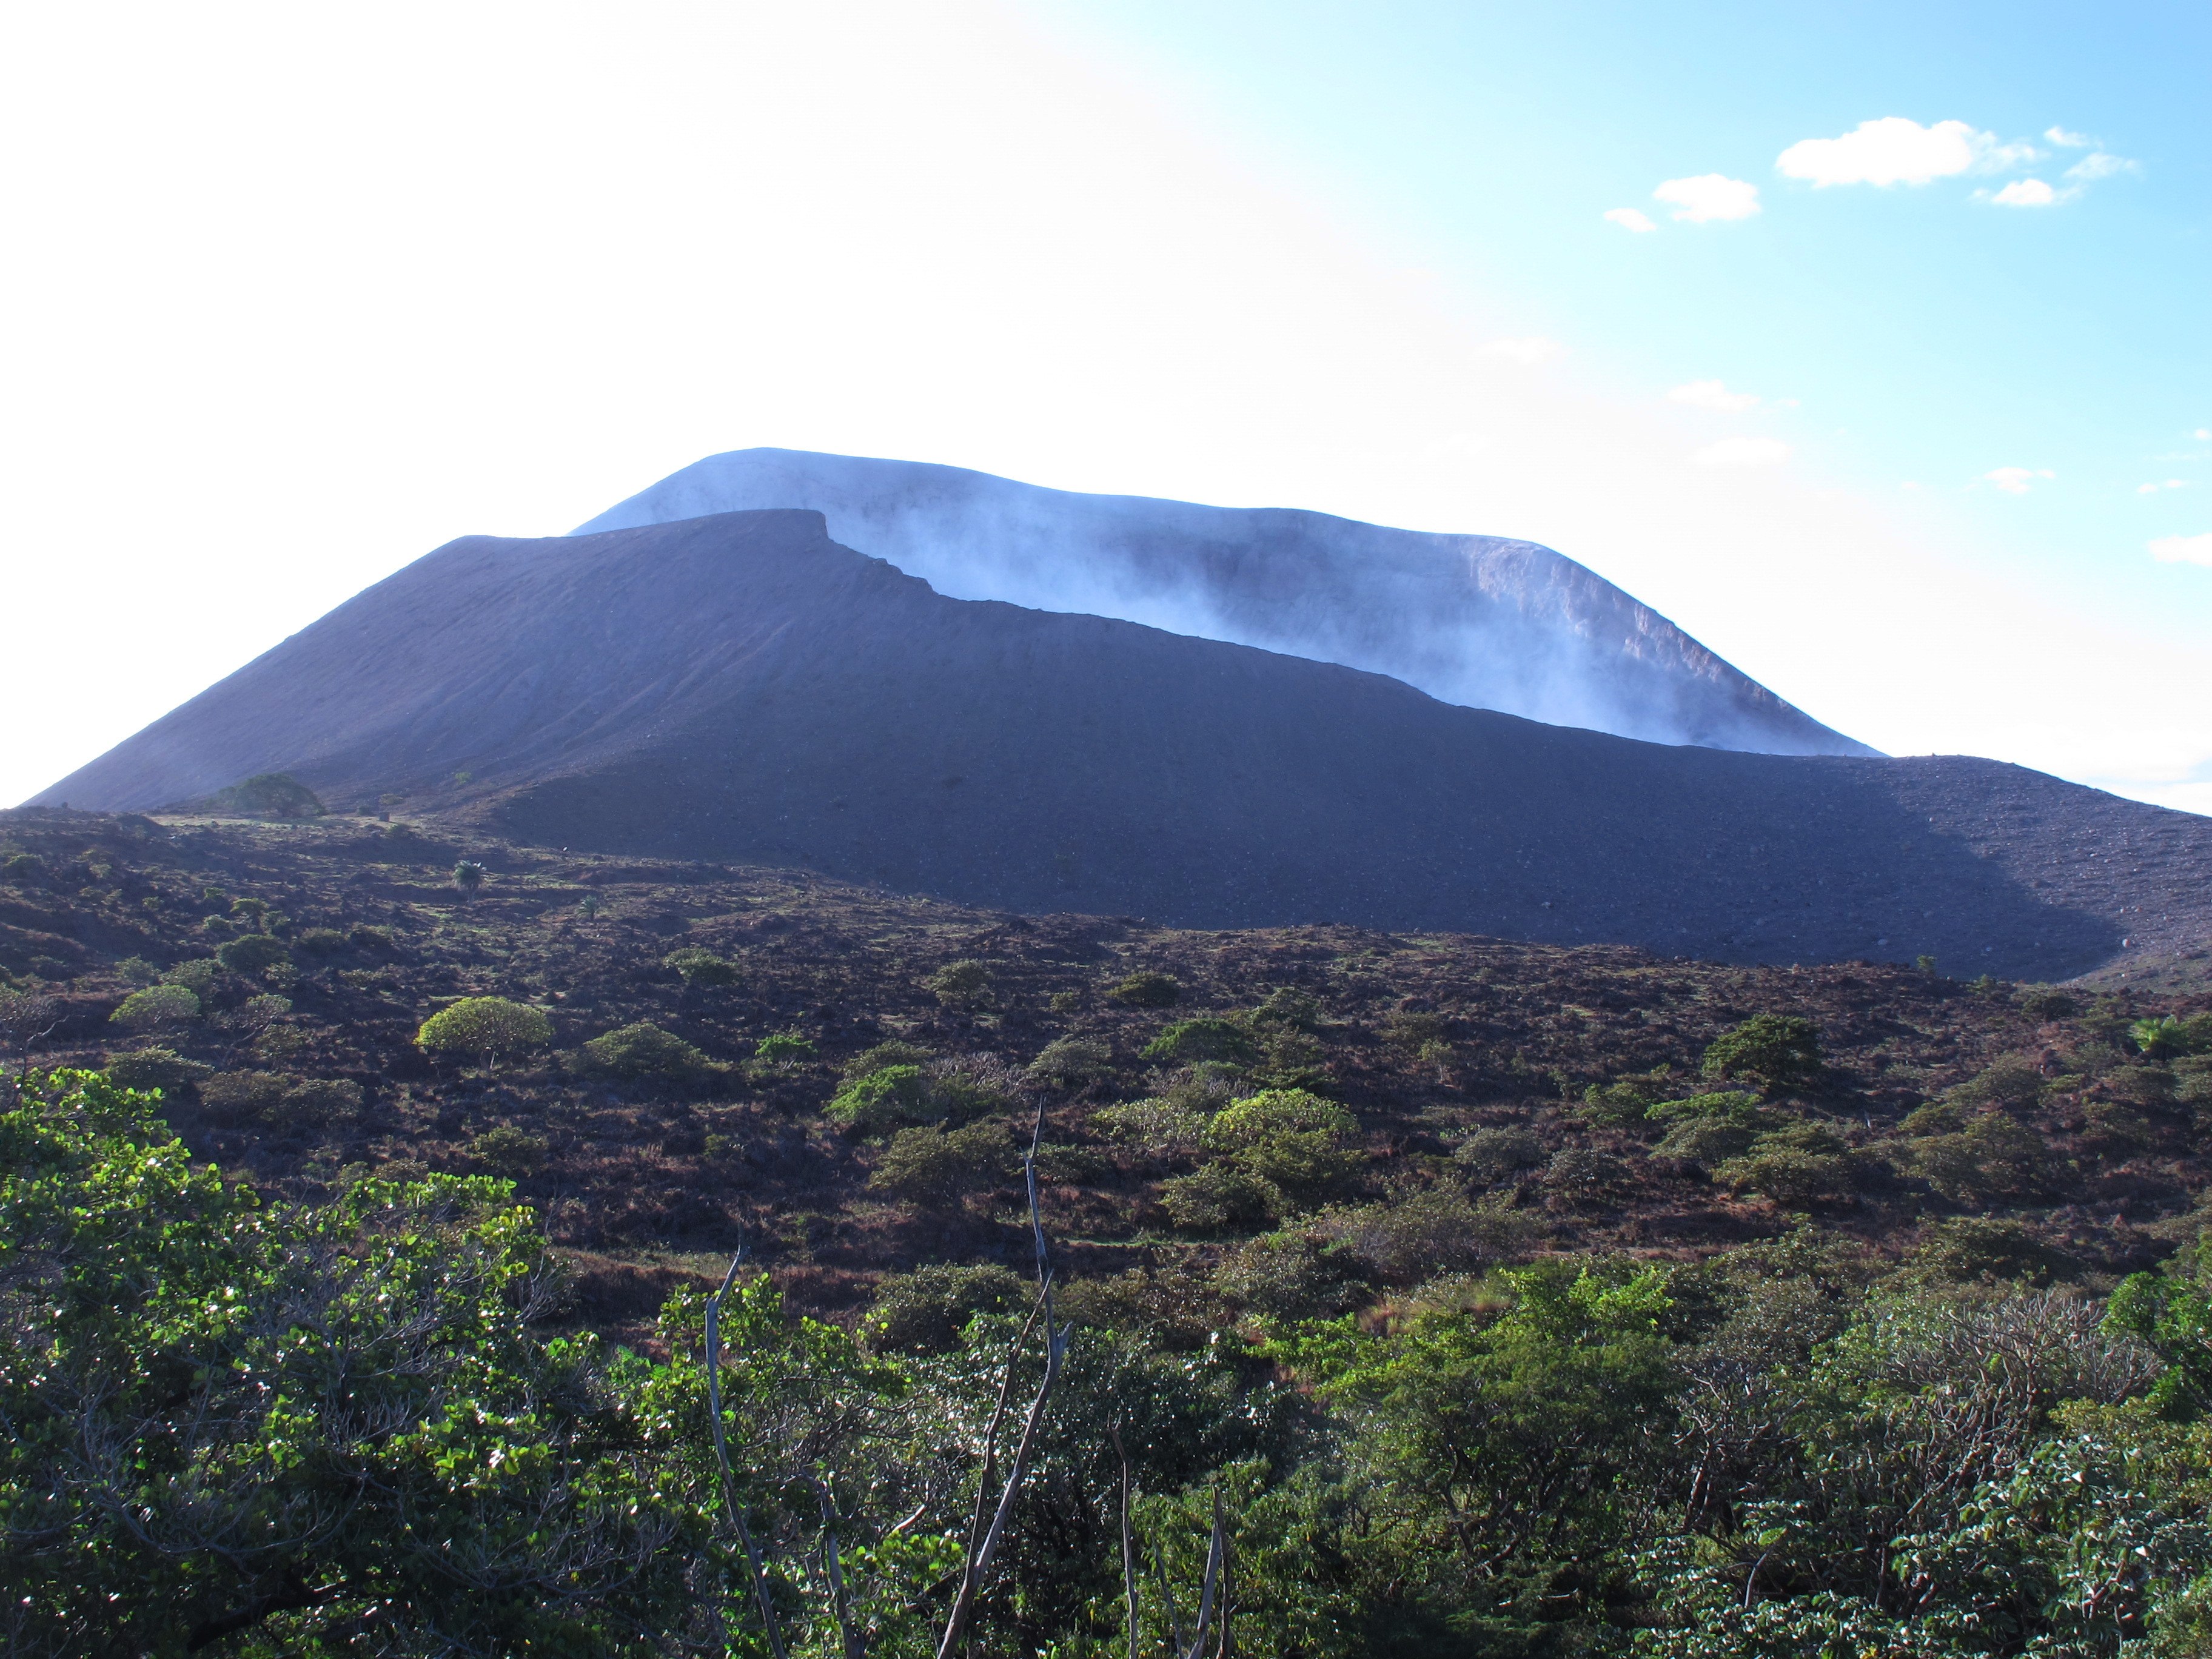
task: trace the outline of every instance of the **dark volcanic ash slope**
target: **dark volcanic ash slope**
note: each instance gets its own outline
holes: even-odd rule
[[[741,510],[793,507],[822,511],[833,537],[884,558],[949,596],[1118,618],[1393,676],[1443,701],[1660,742],[1783,754],[1874,754],[1776,696],[1613,585],[1550,549],[1513,538],[1405,532],[1303,510],[1226,508],[1151,498],[1068,493],[943,465],[765,448],[714,455],[679,471],[583,526],[580,534]]]
[[[2212,820],[2143,806],[1990,761],[1764,756],[1651,744],[1444,704],[1381,676],[1108,620],[945,599],[921,580],[830,541],[812,512],[736,514],[574,538],[459,540],[369,590],[48,792],[44,799],[114,809],[160,807],[264,769],[289,769],[342,805],[402,790],[415,805],[461,809],[516,838],[554,846],[789,865],[1005,908],[1133,914],[1191,927],[1332,921],[1558,942],[1615,941],[1738,962],[1937,957],[1948,969],[2025,978],[2076,975],[2151,944],[2169,953],[2212,932]]]

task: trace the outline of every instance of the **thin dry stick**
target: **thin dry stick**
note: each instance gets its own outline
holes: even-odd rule
[[[724,1506],[745,1552],[754,1595],[774,1659],[786,1659],[780,1631],[772,1609],[761,1557],[736,1501],[726,1443],[719,1389],[720,1335],[719,1326],[721,1302],[736,1279],[744,1255],[742,1248],[735,1254],[722,1285],[708,1300],[705,1321],[705,1359],[714,1438]]]
[[[1224,1552],[1224,1536],[1219,1492],[1217,1487],[1214,1496],[1212,1528],[1203,1583],[1196,1633],[1187,1654],[1187,1659],[1202,1659],[1207,1633],[1211,1624]]]
[[[837,1624],[846,1659],[866,1659],[865,1637],[853,1628],[839,1552],[836,1511],[834,1498],[827,1484],[817,1474],[813,1480],[823,1516],[824,1561],[831,1591],[833,1614]]]
[[[1041,1217],[1036,1163],[1044,1123],[1044,1105],[1040,1100],[1030,1150],[1024,1158],[1026,1182],[1036,1253],[1039,1293],[1030,1322],[1042,1316],[1047,1348],[1045,1372],[1029,1412],[994,1514],[978,1542],[973,1532],[961,1584],[938,1652],[938,1659],[951,1659],[964,1633],[976,1594],[999,1547],[1024,1477],[1047,1404],[1056,1382],[1073,1326],[1054,1329],[1052,1295],[1053,1270]],[[1030,1326],[1026,1324],[1010,1356],[1000,1396],[1002,1411],[1014,1364],[1026,1340]],[[991,1468],[988,1461],[1000,1418],[994,1411],[992,1436],[987,1443],[987,1479],[980,1488],[976,1520],[980,1522]]]
[[[1180,1619],[1162,1555],[1155,1549],[1153,1558],[1156,1577],[1163,1602],[1171,1655],[1180,1655],[1185,1651],[1181,1632]]]
[[[1140,1638],[1139,1584],[1131,1513],[1132,1486],[1129,1462],[1119,1433],[1118,1420],[1109,1426],[1109,1434],[1120,1463],[1120,1528],[1127,1609],[1128,1659],[1139,1659]]]

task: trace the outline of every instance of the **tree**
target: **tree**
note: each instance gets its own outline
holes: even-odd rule
[[[529,1328],[545,1267],[544,1240],[501,1182],[438,1176],[414,1185],[367,1182],[320,1210],[270,1206],[191,1159],[155,1115],[153,1103],[89,1073],[37,1079],[17,1109],[0,1115],[0,1282],[44,1285],[0,1327],[0,1640],[19,1656],[138,1653],[164,1659],[245,1638],[261,1653],[340,1651],[368,1628],[384,1653],[560,1651],[617,1655],[665,1651],[656,1633],[708,1635],[688,1583],[692,1562],[714,1559],[696,1486],[652,1447],[652,1430],[612,1395],[592,1341],[541,1340]]]
[[[1181,997],[1181,986],[1176,979],[1167,974],[1147,970],[1131,974],[1110,988],[1107,994],[1109,1000],[1130,1007],[1156,1008],[1173,1006]]]
[[[1725,1079],[1742,1078],[1759,1082],[1775,1091],[1802,1087],[1813,1083],[1823,1071],[1825,1062],[1814,1022],[1799,1016],[1763,1014],[1753,1017],[1717,1038],[1705,1051],[1702,1066],[1706,1076]]]
[[[198,1018],[202,1012],[201,999],[190,989],[179,984],[161,984],[135,992],[125,999],[110,1017],[110,1022],[129,1030],[145,1030]]]
[[[483,884],[486,873],[484,866],[477,862],[465,859],[456,862],[451,879],[466,899],[472,899]]]
[[[247,933],[222,944],[216,951],[216,958],[223,968],[245,978],[261,978],[273,969],[290,963],[290,950],[281,939],[264,933]]]
[[[470,1056],[484,1064],[495,1064],[500,1059],[549,1044],[554,1036],[550,1018],[542,1009],[495,996],[463,998],[427,1019],[416,1034],[416,1043],[431,1054]]]

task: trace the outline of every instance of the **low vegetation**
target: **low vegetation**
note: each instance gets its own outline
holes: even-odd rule
[[[206,824],[23,811],[0,818],[0,1048],[10,1082],[0,1197],[0,1398],[8,1638],[21,1652],[696,1652],[936,1653],[976,1556],[979,1492],[1010,1505],[965,1618],[976,1653],[1126,1654],[1133,1592],[1140,1654],[2211,1654],[2212,1397],[2212,1005],[2203,998],[1954,981],[1896,966],[1748,969],[1343,928],[1190,934],[1099,918],[991,916],[780,873],[533,854],[404,823]],[[744,1250],[717,1313],[727,1495],[706,1395],[706,1301]],[[1039,1241],[1053,1261],[1051,1314],[1037,1308]],[[449,875],[463,855],[488,873],[471,896]]]

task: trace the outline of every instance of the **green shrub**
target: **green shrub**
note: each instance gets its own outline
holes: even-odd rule
[[[879,1284],[872,1308],[860,1326],[867,1346],[881,1352],[933,1353],[956,1347],[962,1330],[979,1314],[1015,1314],[1030,1301],[1030,1286],[1007,1268],[994,1265],[965,1266],[932,1264],[907,1273],[889,1275]]]
[[[1173,1022],[1140,1052],[1145,1060],[1182,1064],[1206,1061],[1237,1066],[1249,1065],[1257,1056],[1259,1050],[1248,1033],[1233,1021],[1213,1017],[1200,1017]]]
[[[255,933],[243,935],[223,943],[216,951],[216,960],[226,969],[247,979],[266,975],[272,969],[291,963],[290,949],[280,939],[268,933]]]
[[[687,987],[703,988],[730,987],[739,982],[740,975],[736,964],[702,947],[687,947],[670,953],[663,958],[663,965],[678,972]]]
[[[1249,1018],[1255,1024],[1309,1032],[1317,1028],[1321,1022],[1320,1003],[1311,994],[1288,988],[1280,988],[1273,992],[1253,1010]]]
[[[488,873],[484,866],[478,862],[465,859],[456,862],[452,873],[453,883],[463,894],[465,898],[472,899],[484,883]]]
[[[209,1066],[183,1057],[165,1047],[149,1047],[111,1056],[103,1070],[109,1081],[118,1086],[144,1091],[158,1091],[173,1098],[186,1091],[212,1071]]]
[[[905,1128],[893,1138],[869,1182],[869,1188],[925,1205],[949,1206],[969,1194],[986,1192],[1001,1185],[1015,1164],[1013,1146],[1006,1126],[995,1121],[982,1121],[948,1133],[933,1125]]]
[[[1131,974],[1111,987],[1106,994],[1109,1000],[1128,1007],[1157,1008],[1173,1006],[1181,997],[1180,983],[1168,974],[1146,970]]]
[[[1653,1149],[1653,1156],[1682,1158],[1711,1170],[1723,1162],[1746,1154],[1760,1134],[1776,1127],[1780,1120],[1761,1105],[1756,1096],[1741,1092],[1718,1092],[1657,1103],[1647,1115],[1670,1127]]]
[[[2040,1285],[2077,1274],[2080,1264],[2043,1243],[2027,1227],[2017,1221],[1984,1218],[1954,1218],[1936,1222],[1906,1256],[1903,1266],[1911,1278],[1966,1284],[2022,1282]]]
[[[901,1123],[920,1120],[928,1114],[930,1103],[929,1079],[919,1065],[902,1063],[882,1066],[849,1082],[832,1097],[825,1109],[830,1117],[859,1133],[881,1133]]]
[[[956,1009],[970,1009],[983,1006],[989,987],[989,972],[982,963],[964,958],[945,964],[930,977],[927,984],[943,1006]]]
[[[217,1072],[198,1085],[203,1103],[215,1115],[238,1122],[251,1122],[277,1132],[308,1131],[349,1118],[358,1112],[364,1098],[358,1085],[349,1079],[305,1079],[271,1071]]]
[[[259,1121],[266,1115],[277,1116],[285,1095],[295,1079],[283,1074],[264,1071],[216,1072],[201,1083],[199,1091],[204,1104],[216,1115],[238,1121]]]
[[[1947,1098],[1966,1107],[1992,1105],[2021,1110],[2032,1107],[2040,1099],[2045,1081],[2036,1062],[2019,1054],[2000,1056],[1973,1079],[1947,1091]]]
[[[1113,1141],[1144,1153],[1158,1161],[1194,1156],[1200,1150],[1208,1116],[1178,1101],[1148,1098],[1103,1109],[1091,1119],[1093,1128]]]
[[[2079,1012],[2079,1000],[2069,992],[2045,985],[2027,988],[2021,999],[2021,1009],[2030,1018],[2043,1021],[2053,1021],[2071,1018]]]
[[[1644,1123],[1653,1107],[1665,1099],[1669,1084],[1661,1079],[1645,1076],[1624,1079],[1605,1085],[1591,1085],[1585,1091],[1577,1115],[1586,1122],[1602,1127],[1638,1127]]]
[[[1310,1196],[1334,1186],[1358,1169],[1362,1155],[1345,1144],[1357,1128],[1356,1120],[1342,1108],[1303,1090],[1271,1090],[1233,1103],[1212,1119],[1202,1137],[1206,1150],[1230,1157],[1250,1175],[1293,1197]]]
[[[897,1065],[922,1066],[933,1057],[929,1049],[895,1038],[875,1045],[847,1060],[842,1069],[842,1076],[849,1082],[888,1066]]]
[[[1232,1228],[1249,1228],[1273,1222],[1290,1207],[1285,1194],[1272,1183],[1234,1162],[1216,1162],[1163,1183],[1160,1202],[1177,1227],[1191,1231],[1216,1232]]]
[[[1476,1131],[1466,1138],[1454,1152],[1454,1159],[1475,1179],[1488,1184],[1504,1181],[1517,1172],[1543,1164],[1547,1158],[1542,1142],[1528,1130],[1513,1127],[1490,1127]]]
[[[1522,1242],[1525,1225],[1508,1209],[1480,1207],[1455,1188],[1437,1186],[1383,1202],[1327,1211],[1315,1229],[1350,1251],[1369,1273],[1386,1283],[1406,1285],[1443,1273],[1467,1270],[1511,1253]]]
[[[811,1041],[795,1032],[772,1033],[760,1041],[756,1048],[756,1059],[772,1063],[793,1062],[812,1058],[816,1047]]]
[[[1217,1289],[1234,1303],[1271,1319],[1288,1321],[1334,1317],[1359,1304],[1366,1297],[1365,1276],[1352,1253],[1340,1243],[1298,1232],[1272,1232],[1252,1238],[1224,1258],[1215,1275]]]
[[[686,1085],[700,1082],[715,1069],[708,1057],[694,1045],[648,1023],[641,1020],[586,1041],[582,1050],[587,1069],[600,1074],[623,1079]]]
[[[1706,1048],[1702,1060],[1705,1075],[1720,1079],[1746,1079],[1761,1083],[1772,1091],[1801,1088],[1816,1081],[1826,1066],[1814,1024],[1803,1017],[1765,1014],[1755,1016],[1723,1035]]]
[[[1061,1088],[1075,1088],[1103,1078],[1111,1072],[1111,1052],[1103,1042],[1078,1037],[1060,1037],[1048,1044],[1025,1069],[1029,1080]]]
[[[1942,1196],[1963,1205],[1979,1206],[1999,1200],[2038,1196],[2048,1188],[2051,1158],[2041,1138],[2003,1113],[1991,1111],[1974,1120],[1958,1133],[1939,1133],[1906,1143],[1904,1156],[1906,1170],[1924,1177]]]
[[[182,984],[163,984],[136,991],[124,1000],[110,1017],[111,1022],[126,1030],[144,1030],[198,1018],[203,1010],[200,998]]]
[[[204,805],[215,812],[279,819],[300,819],[324,816],[326,808],[313,791],[286,772],[258,774],[218,792]]]
[[[499,1125],[475,1135],[467,1146],[470,1158],[492,1173],[514,1180],[526,1180],[541,1172],[548,1161],[549,1147],[544,1139],[512,1125]]]
[[[160,969],[144,957],[134,955],[122,959],[116,963],[115,973],[126,982],[142,988],[151,986],[161,980]]]
[[[309,927],[298,935],[297,945],[299,949],[310,955],[325,957],[335,955],[346,947],[347,935],[337,929],[327,927]]]
[[[495,1063],[501,1058],[545,1046],[552,1041],[553,1029],[550,1018],[542,1009],[495,996],[463,998],[427,1019],[416,1036],[416,1042],[429,1054],[474,1057],[483,1063]]]
[[[1553,1154],[1546,1169],[1545,1184],[1562,1197],[1574,1201],[1594,1201],[1613,1196],[1626,1186],[1631,1174],[1624,1161],[1605,1152],[1588,1147],[1567,1147]]]

